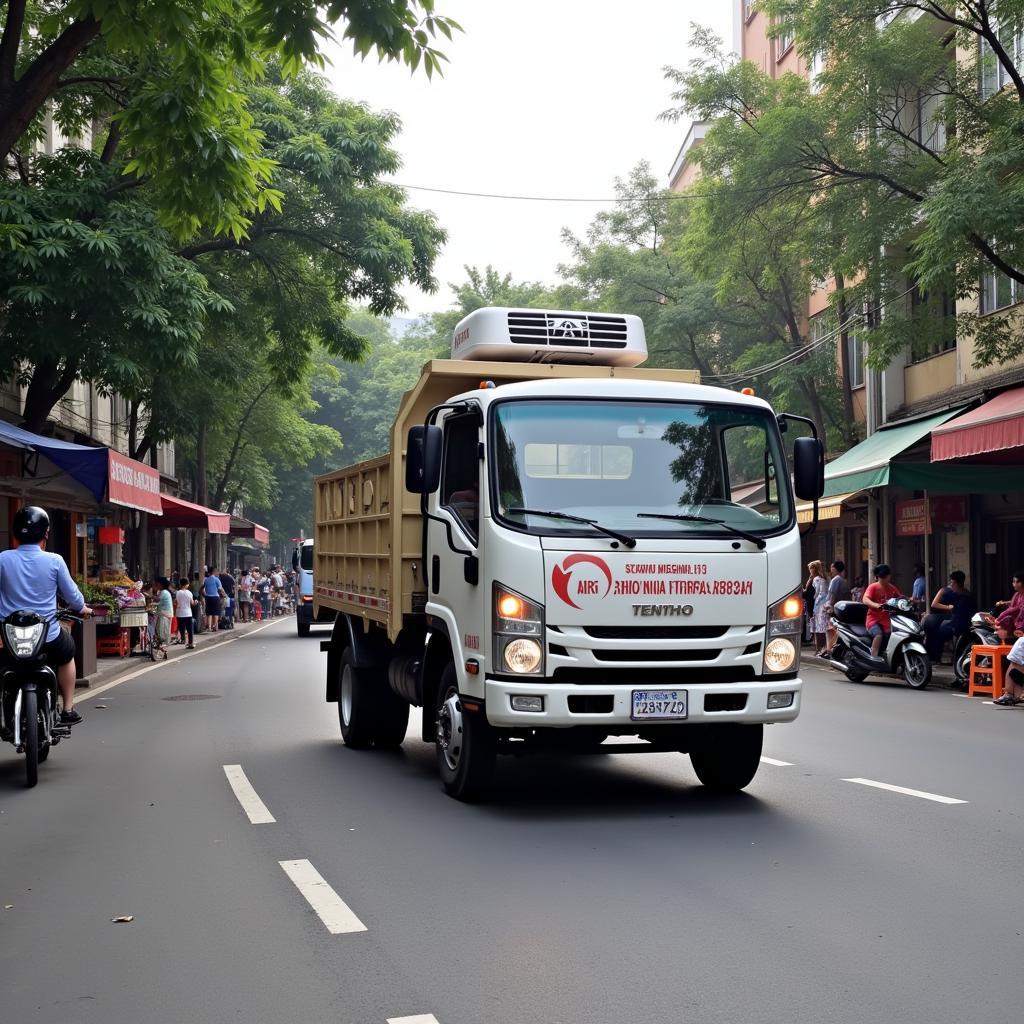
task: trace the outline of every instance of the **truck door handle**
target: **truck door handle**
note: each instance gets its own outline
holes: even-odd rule
[[[431,567],[431,589],[433,594],[439,593],[440,587],[440,557],[436,554],[432,556]]]

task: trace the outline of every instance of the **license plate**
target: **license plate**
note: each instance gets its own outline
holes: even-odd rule
[[[664,719],[685,719],[687,715],[687,690],[632,690],[632,720]]]

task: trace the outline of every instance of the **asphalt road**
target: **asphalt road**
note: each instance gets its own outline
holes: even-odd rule
[[[1002,1024],[1019,1018],[1024,982],[1024,902],[1022,895],[1024,710],[1004,710],[945,691],[850,683],[830,672],[810,667],[800,721],[767,730],[764,765],[745,795],[724,800],[704,793],[682,754],[501,760],[494,799],[484,807],[459,804],[444,795],[415,720],[399,754],[353,753],[340,743],[335,707],[323,702],[324,654],[288,620],[78,699],[86,720],[41,768],[38,788],[22,789],[23,763],[6,744],[0,750],[0,998],[4,1020],[117,1024],[201,1022],[384,1024],[636,1024],[806,1022]],[[853,779],[920,791],[906,794]]]

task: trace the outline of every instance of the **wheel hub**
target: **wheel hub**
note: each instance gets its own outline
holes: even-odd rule
[[[442,752],[448,767],[452,772],[457,770],[463,742],[463,725],[461,705],[457,694],[451,692],[440,706],[437,721],[437,743]]]
[[[342,719],[347,727],[351,722],[353,701],[353,686],[352,673],[350,668],[347,665],[342,672],[341,687],[341,707]]]

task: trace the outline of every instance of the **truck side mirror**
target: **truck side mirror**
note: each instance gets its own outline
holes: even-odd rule
[[[407,447],[405,481],[406,489],[412,493],[429,494],[437,490],[440,483],[442,444],[442,429],[435,425],[415,425],[409,430]]]
[[[802,437],[795,440],[793,452],[794,486],[797,497],[803,500],[816,500],[822,496],[824,489],[824,447],[819,439],[812,437]]]

